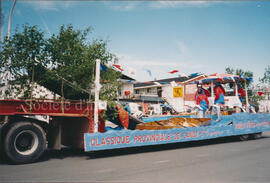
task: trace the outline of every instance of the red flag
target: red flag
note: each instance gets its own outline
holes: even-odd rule
[[[123,70],[120,65],[113,64],[113,66],[120,70],[120,71],[124,71]]]
[[[258,92],[258,95],[261,96],[265,94],[264,92]]]
[[[174,70],[168,73],[172,74],[180,71],[178,71],[178,70]]]

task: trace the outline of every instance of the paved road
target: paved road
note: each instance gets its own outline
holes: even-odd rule
[[[257,140],[252,140],[244,142],[237,141],[231,138],[224,138],[199,142],[183,143],[159,146],[105,151],[97,153],[85,153],[81,151],[76,151],[66,148],[59,152],[51,151],[47,151],[40,161],[36,163],[23,165],[9,165],[4,162],[0,163],[0,182],[100,182],[104,183],[109,182],[119,183],[130,182],[186,182],[203,182],[208,183],[215,182],[270,182],[270,133],[264,133],[264,138]]]

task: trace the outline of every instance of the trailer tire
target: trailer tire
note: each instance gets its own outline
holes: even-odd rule
[[[44,130],[38,125],[34,123],[28,122],[17,122],[13,124],[12,124],[10,128],[5,137],[4,146],[5,152],[7,156],[7,157],[11,162],[16,164],[25,163],[30,163],[36,161],[43,153],[46,147],[46,139]]]
[[[250,136],[249,134],[245,134],[243,135],[239,135],[239,139],[242,141],[246,141],[249,140]]]
[[[258,139],[262,137],[262,132],[258,132],[260,133],[256,133],[252,134],[252,138],[254,139]]]

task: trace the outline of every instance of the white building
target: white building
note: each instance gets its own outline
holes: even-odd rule
[[[118,81],[122,83],[122,85],[118,93],[119,100],[120,99],[131,99],[133,97],[134,91],[134,83],[136,83],[135,79],[132,78],[125,75],[122,75],[120,79]]]
[[[188,84],[189,82],[201,79],[205,75],[195,75],[197,76],[182,77],[178,77],[159,80],[151,81],[150,82],[136,83],[134,85],[134,98],[139,99],[143,101],[150,101],[150,100],[158,102],[166,102],[177,112],[181,112],[185,111],[185,106],[194,106],[195,104],[194,98],[196,90],[197,90],[196,84]]]

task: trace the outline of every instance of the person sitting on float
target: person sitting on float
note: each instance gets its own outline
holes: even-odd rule
[[[201,84],[198,84],[197,87],[198,88],[196,94],[196,105],[197,105],[201,106],[199,108],[199,115],[200,119],[201,117],[205,117],[205,114],[208,108],[209,104],[208,97],[206,92],[208,92],[207,90],[203,89]]]
[[[218,82],[215,84],[214,91],[215,95],[215,99],[214,102],[217,115],[217,120],[215,121],[220,121],[221,117],[220,110],[220,106],[223,106],[225,104],[225,100],[224,98],[225,94],[225,90],[222,85]]]

